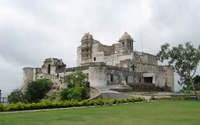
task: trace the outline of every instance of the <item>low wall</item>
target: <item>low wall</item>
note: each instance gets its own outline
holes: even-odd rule
[[[85,87],[85,89],[88,96],[89,94],[90,98],[89,97],[88,102],[89,100],[93,100],[96,99],[101,98],[101,94],[96,88],[92,87]]]
[[[134,91],[171,91],[171,88],[169,87],[159,87],[154,85],[156,84],[150,83],[128,83],[126,84],[133,88]]]

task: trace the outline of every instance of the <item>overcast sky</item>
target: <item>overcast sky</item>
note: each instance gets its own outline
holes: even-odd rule
[[[99,40],[102,44],[111,45],[117,42],[119,38],[124,32],[128,32],[135,41],[134,46],[136,51],[144,51],[156,55],[159,50],[161,45],[167,42],[172,46],[177,46],[178,44],[182,44],[190,40],[195,47],[200,44],[200,0],[53,0],[0,0],[0,88],[4,97],[12,90],[22,85],[23,71],[23,67],[41,67],[45,59],[50,57],[61,58],[67,65],[67,67],[76,67],[76,51],[82,37],[86,32],[90,32],[93,36],[93,38]],[[176,90],[179,90],[176,80],[175,79]],[[200,73],[199,68],[197,74]],[[179,78],[175,74],[176,79]]]

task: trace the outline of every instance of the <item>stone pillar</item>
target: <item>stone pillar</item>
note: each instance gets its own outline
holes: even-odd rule
[[[22,93],[26,93],[25,92],[29,83],[33,81],[33,68],[28,67],[24,67],[26,68],[23,68],[23,80],[22,89]]]

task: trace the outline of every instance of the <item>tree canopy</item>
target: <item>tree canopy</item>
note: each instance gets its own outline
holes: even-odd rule
[[[197,47],[199,48],[194,48],[192,44],[191,46],[191,42],[186,42],[185,45],[185,47],[181,44],[178,45],[178,47],[172,47],[172,49],[169,48],[170,45],[167,43],[161,46],[161,51],[159,51],[157,55],[157,59],[161,61],[162,62],[165,60],[167,60],[169,65],[172,65],[173,67],[180,77],[180,80],[177,82],[182,85],[187,85],[189,82],[193,87],[193,89],[197,96],[199,98],[197,93],[196,92],[196,90],[194,86],[193,78],[195,74],[198,67],[198,66],[200,59],[200,46]]]
[[[7,97],[9,97],[7,99],[9,103],[14,103],[21,102],[23,102],[21,103],[26,102],[25,99],[25,98],[20,88],[18,88],[14,89]]]
[[[79,87],[87,84],[87,81],[84,79],[88,78],[85,73],[84,73],[80,70],[76,70],[76,72],[72,73],[70,73],[65,79],[66,84],[67,82],[67,87],[70,88],[75,88],[76,86],[80,86]]]
[[[70,100],[72,99],[74,100],[81,101],[82,99],[86,99],[87,97],[86,92],[84,88],[84,84],[85,86],[87,82],[86,79],[87,78],[89,78],[80,70],[76,70],[76,72],[72,73],[69,74],[65,79],[66,85],[67,83],[67,88],[62,90],[60,93],[61,97],[61,100],[68,100],[66,99]]]
[[[52,83],[49,79],[43,78],[45,79],[38,79],[35,81],[31,81],[33,82],[29,83],[27,89],[25,93],[25,96],[28,102],[39,102],[43,97],[44,99],[45,93],[47,93],[49,91],[52,84]]]

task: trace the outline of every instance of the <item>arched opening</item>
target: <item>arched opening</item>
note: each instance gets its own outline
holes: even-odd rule
[[[51,69],[51,65],[49,63],[48,68],[48,74],[50,74]]]

